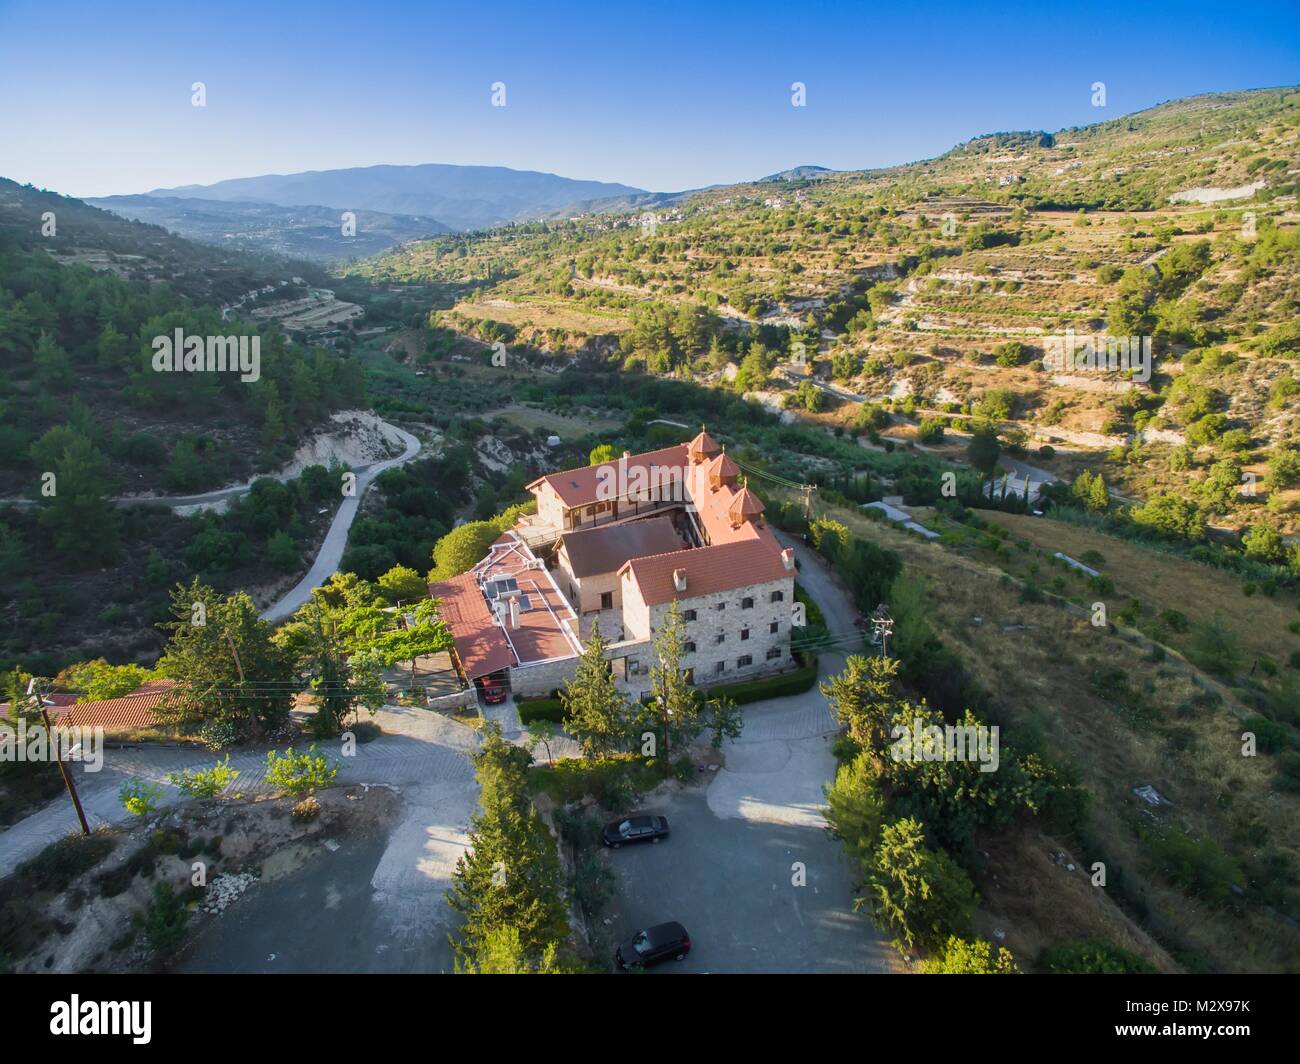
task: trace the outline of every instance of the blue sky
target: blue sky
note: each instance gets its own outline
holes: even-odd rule
[[[928,158],[979,132],[1089,124],[1193,93],[1300,83],[1300,4],[1266,2],[1233,8],[1217,3],[1001,4],[982,12],[943,0],[926,3],[686,3],[664,0],[619,12],[617,3],[551,5],[494,0],[465,3],[163,3],[0,0],[0,175],[75,195],[102,195],[260,174],[387,163],[437,162],[502,165],[667,191],[752,178],[806,162],[848,169]],[[208,107],[191,107],[190,86],[206,83]],[[505,82],[507,107],[490,106],[490,85]],[[1091,84],[1106,83],[1107,108],[1091,106]],[[807,85],[807,107],[791,107],[790,85]]]

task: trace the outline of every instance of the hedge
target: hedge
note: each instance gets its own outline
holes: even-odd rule
[[[727,697],[738,705],[805,692],[813,687],[817,680],[817,658],[812,655],[802,655],[806,663],[795,670],[768,677],[709,688],[703,692],[705,698]]]
[[[526,700],[517,701],[518,712],[522,724],[527,725],[536,720],[548,720],[557,724],[563,724],[566,715],[563,703],[557,698],[538,698]]]

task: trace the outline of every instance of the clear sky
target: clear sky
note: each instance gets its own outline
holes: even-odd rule
[[[892,164],[938,155],[959,141],[984,132],[1089,124],[1189,94],[1300,83],[1300,3],[1059,3],[976,5],[947,2],[781,2],[594,4],[461,0],[453,4],[388,2],[143,3],[132,0],[0,0],[0,175],[77,196],[103,195],[262,174],[388,163],[493,164],[669,191],[752,178],[804,163],[847,169]],[[806,83],[807,107],[791,107],[791,83]],[[206,83],[207,107],[191,107],[191,84]],[[493,82],[506,83],[506,107],[490,106]],[[1105,82],[1107,107],[1091,106],[1092,83]]]

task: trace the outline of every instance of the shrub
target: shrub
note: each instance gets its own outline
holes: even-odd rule
[[[154,812],[163,794],[162,787],[134,776],[122,785],[119,791],[119,798],[126,810],[136,816],[144,816]]]
[[[817,679],[817,663],[814,657],[810,664],[805,664],[792,671],[768,677],[709,688],[702,693],[708,699],[726,697],[738,705],[805,692],[813,687]]]
[[[1045,972],[1056,974],[1124,974],[1153,973],[1158,970],[1146,960],[1128,951],[1098,939],[1089,939],[1078,942],[1048,947],[1039,956],[1038,967]]]
[[[1159,862],[1165,875],[1173,882],[1195,896],[1202,897],[1214,904],[1222,904],[1228,900],[1233,887],[1241,877],[1237,863],[1211,838],[1196,840],[1181,832],[1174,831],[1166,838],[1153,840],[1152,851]]]
[[[1243,726],[1245,731],[1254,733],[1257,749],[1266,753],[1278,753],[1290,747],[1290,735],[1287,726],[1257,715],[1245,719]]]
[[[525,726],[539,720],[549,721],[558,724],[563,724],[566,718],[566,712],[562,702],[558,697],[515,700],[521,722]]]
[[[240,775],[240,771],[230,768],[228,754],[224,761],[216,763],[211,769],[203,770],[187,769],[167,775],[168,781],[179,788],[187,798],[208,798],[217,796]]]
[[[173,951],[180,943],[183,938],[188,916],[188,911],[182,898],[174,892],[166,882],[155,883],[152,901],[146,909],[134,917],[134,922],[144,933],[149,946],[157,954],[165,955]]]
[[[267,783],[291,796],[305,795],[332,782],[337,774],[338,766],[325,756],[317,754],[315,743],[305,753],[296,754],[291,746],[282,756],[274,751],[267,752]]]
[[[1009,950],[999,947],[995,957],[991,943],[981,939],[968,941],[956,936],[950,936],[942,954],[923,962],[921,968],[922,974],[1018,974],[1013,957]]]

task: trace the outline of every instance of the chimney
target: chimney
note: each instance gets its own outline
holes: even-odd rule
[[[793,548],[786,548],[781,551],[781,557],[784,568],[788,571],[793,571],[795,568],[795,560]]]
[[[625,460],[630,459],[632,453],[626,449],[623,453],[622,458]]]
[[[687,586],[686,573],[684,569],[675,569],[673,572],[673,578],[675,589],[679,592],[684,592]]]
[[[515,596],[509,599],[510,621],[510,626],[512,630],[519,628],[519,601]]]

